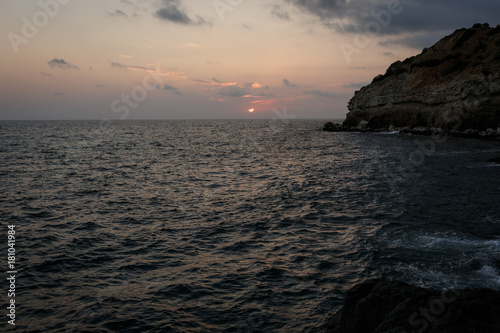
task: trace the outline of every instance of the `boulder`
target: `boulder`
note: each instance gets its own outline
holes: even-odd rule
[[[449,290],[441,292],[413,286],[397,281],[387,281],[376,279],[364,282],[354,287],[348,292],[343,308],[334,315],[328,324],[326,333],[411,333],[415,332],[444,333],[457,333],[476,332],[487,333],[500,332],[500,291],[481,289]]]

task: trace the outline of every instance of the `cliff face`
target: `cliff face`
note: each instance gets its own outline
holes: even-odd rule
[[[342,127],[351,130],[405,130],[418,129],[422,131],[442,131],[450,133],[457,133],[486,131],[491,134],[500,135],[500,25],[493,29],[486,24],[477,24],[469,29],[461,29],[442,39],[430,48],[424,49],[421,54],[392,64],[383,75],[376,76],[372,83],[356,92],[348,105],[349,112]]]

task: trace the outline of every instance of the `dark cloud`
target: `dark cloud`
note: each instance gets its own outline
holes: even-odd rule
[[[47,73],[43,71],[41,71],[40,74],[44,76],[49,76],[49,77],[53,76],[53,74]]]
[[[113,12],[108,12],[107,15],[113,17],[119,17],[128,18],[128,14],[127,14],[121,10],[118,9]]]
[[[57,96],[63,96],[66,94],[62,92],[55,92],[54,95]]]
[[[248,95],[246,91],[244,89],[237,87],[227,87],[229,88],[225,88],[220,91],[219,90],[219,94],[224,96],[231,97],[242,97]]]
[[[283,84],[288,87],[297,87],[297,84],[291,82],[287,79],[285,79],[287,78],[283,79]]]
[[[178,88],[171,86],[167,84],[164,84],[163,89],[166,90],[171,91],[178,95],[183,95],[179,90]]]
[[[325,91],[314,90],[312,91],[305,91],[302,93],[309,95],[317,96],[319,97],[323,97],[330,98],[335,97],[337,96],[333,94]]]
[[[185,11],[182,7],[180,0],[163,0],[163,7],[156,12],[156,16],[160,19],[179,24],[188,25],[207,25],[208,23],[205,19],[199,16],[195,20],[190,17]]]
[[[107,85],[101,84],[96,84],[95,87],[98,88],[103,88],[107,87]]]
[[[389,39],[379,42],[379,45],[387,47],[392,47],[402,45],[408,46],[413,48],[420,49],[425,47],[429,47],[433,45],[443,37],[447,33],[439,32],[435,32],[431,33],[422,33],[400,38]]]
[[[59,59],[55,58],[49,61],[48,60],[48,64],[51,68],[70,69],[79,69],[79,67],[74,65],[67,62],[63,59]]]
[[[253,87],[254,87],[254,83],[252,82],[248,82],[240,85],[242,86],[240,87],[249,89]]]
[[[500,0],[479,0],[475,1],[465,0],[365,0],[285,0],[289,3],[317,17],[327,26],[343,33],[366,31],[367,23],[379,23],[380,30],[377,34],[384,35],[444,31],[450,32],[460,27],[469,27],[478,22],[488,22],[493,25],[500,23]],[[397,11],[395,10],[388,16],[379,14],[388,12],[388,4],[400,4]]]
[[[117,62],[111,62],[111,66],[113,67],[120,68],[126,68],[128,67],[124,65]]]
[[[271,98],[275,98],[276,96],[274,94],[270,93],[260,93],[258,94],[257,95],[257,96],[262,97]]]
[[[111,62],[111,67],[127,69],[138,70],[143,70],[145,71],[152,70],[151,68],[147,68],[143,66],[136,66],[124,65],[120,63],[116,62]]]
[[[288,13],[282,9],[279,5],[273,5],[272,8],[271,14],[283,20],[290,21],[291,19]]]
[[[394,53],[390,52],[385,52],[383,53],[382,54],[382,55],[388,57],[392,58],[396,58],[396,55]]]

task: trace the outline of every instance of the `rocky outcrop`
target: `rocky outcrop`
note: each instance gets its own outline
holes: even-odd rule
[[[424,132],[440,131],[446,134],[469,136],[490,137],[500,136],[500,25],[493,29],[487,24],[477,24],[469,29],[460,29],[439,41],[434,46],[424,49],[421,54],[392,64],[385,73],[374,78],[372,83],[356,92],[348,104],[349,112],[342,126],[348,130],[358,130],[379,131],[398,130]]]
[[[343,127],[342,124],[335,123],[331,122],[327,122],[323,127],[322,129],[323,131],[334,132],[339,132],[343,131]]]
[[[486,289],[470,290],[450,290],[443,292],[433,291],[413,286],[397,281],[371,280],[356,286],[349,291],[343,307],[330,321],[326,333],[404,333],[422,332],[437,333],[455,333],[468,332],[487,333],[500,332],[500,292]]]

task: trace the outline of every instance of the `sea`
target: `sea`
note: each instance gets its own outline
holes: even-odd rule
[[[436,290],[455,288],[487,288],[500,290],[500,166],[487,160],[500,156],[500,142],[432,136],[400,135],[396,133],[321,132],[325,120],[301,120],[276,117],[266,120],[0,121],[0,212],[3,261],[1,292],[3,328],[9,328],[8,270],[15,269],[15,332],[324,332],[328,319],[341,307],[349,288],[370,278],[393,279]],[[9,225],[15,230],[15,263],[8,269],[7,244]]]

